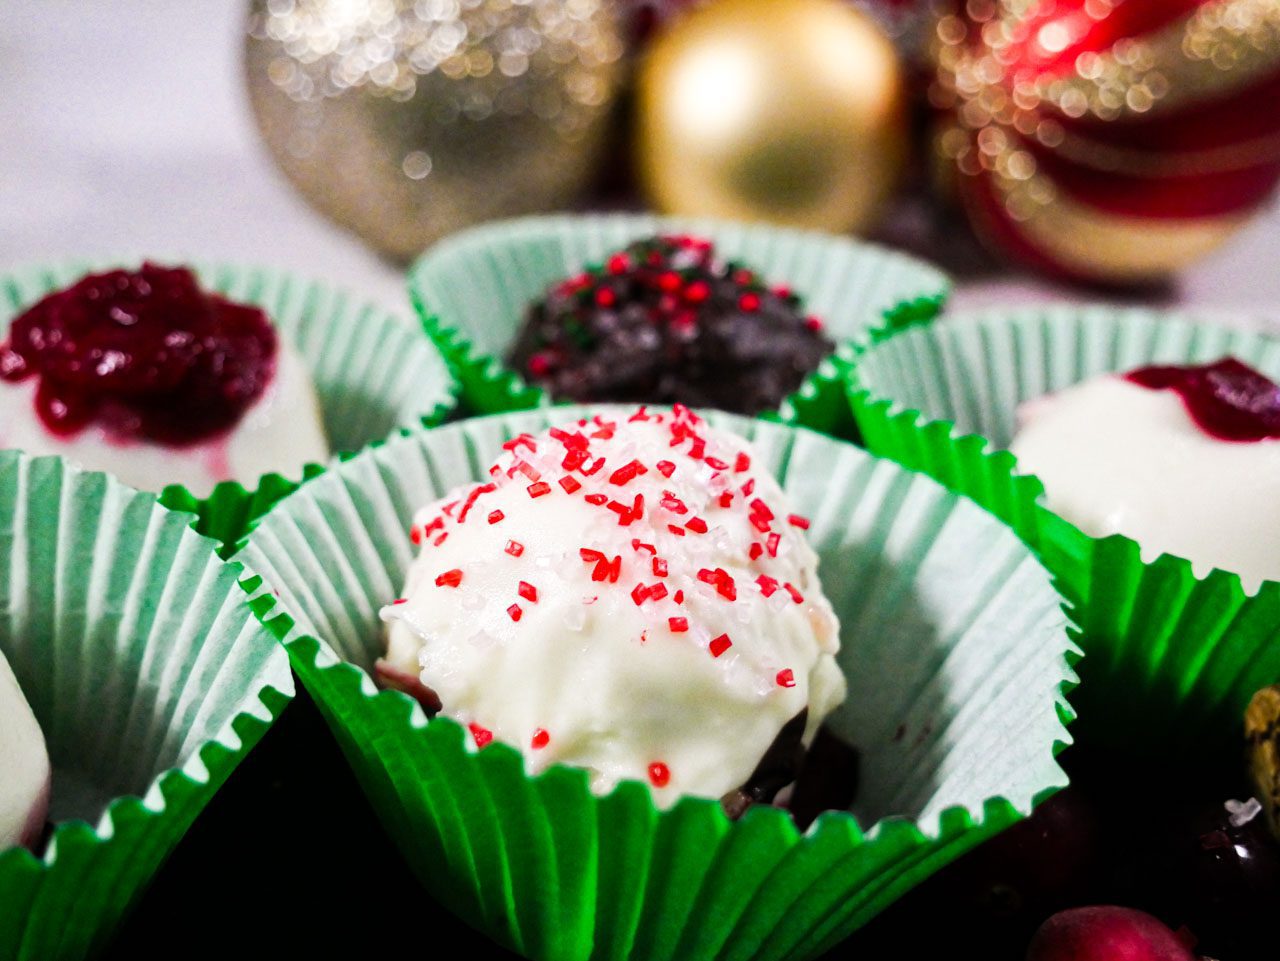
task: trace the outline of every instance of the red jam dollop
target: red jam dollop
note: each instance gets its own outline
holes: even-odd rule
[[[35,403],[40,420],[56,435],[70,437],[92,423],[102,426],[114,441],[142,440],[177,447],[195,445],[229,430],[262,395],[274,374],[277,351],[276,333],[263,310],[202,291],[191,269],[145,263],[138,271],[117,270],[85,277],[71,287],[45,297],[12,322],[8,341],[0,346],[0,378],[13,382],[38,377]]]
[[[1150,366],[1129,372],[1124,376],[1131,382],[1149,389],[1170,389],[1178,394],[1195,423],[1207,434],[1221,440],[1233,442],[1251,442],[1280,438],[1280,387],[1264,375],[1232,357],[1211,364],[1196,366]]]

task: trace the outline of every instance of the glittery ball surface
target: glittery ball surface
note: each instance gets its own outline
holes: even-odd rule
[[[250,97],[263,137],[284,172],[317,208],[393,257],[409,258],[443,234],[483,219],[559,207],[571,202],[593,175],[620,79],[624,43],[611,3],[600,0],[254,0],[247,21],[245,66]]]

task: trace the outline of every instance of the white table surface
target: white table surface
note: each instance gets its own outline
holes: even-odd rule
[[[0,271],[17,264],[96,254],[133,254],[271,264],[330,279],[390,308],[407,309],[400,272],[310,209],[275,169],[254,128],[242,82],[240,28],[248,0],[0,0]],[[1141,295],[1137,301],[1223,307],[1280,322],[1280,205],[1274,204],[1212,257],[1182,274],[1167,290]],[[1029,276],[1006,274],[959,280],[953,307],[1061,296],[1079,300],[1106,299],[1100,292],[1060,287]]]

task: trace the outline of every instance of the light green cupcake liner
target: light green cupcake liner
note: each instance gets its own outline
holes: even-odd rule
[[[54,771],[51,802],[52,836],[40,856],[21,848],[0,849],[0,959],[80,959],[98,951],[204,806],[291,699],[294,688],[285,653],[253,616],[238,582],[238,569],[216,559],[213,543],[190,530],[191,517],[156,507],[156,496],[131,490],[102,474],[69,469],[58,457],[30,458],[11,451],[0,452],[0,643],[44,731]],[[239,852],[247,869],[253,852]]]
[[[712,239],[723,257],[743,262],[773,283],[786,283],[803,298],[806,310],[820,317],[838,349],[782,405],[774,418],[838,436],[851,437],[852,427],[839,375],[851,356],[851,343],[873,325],[916,322],[936,315],[951,288],[948,278],[936,268],[904,255],[847,238],[756,224],[624,214],[536,216],[490,224],[459,233],[433,247],[409,272],[409,293],[427,329],[460,385],[460,403],[471,413],[499,413],[548,405],[543,389],[528,384],[503,361],[522,323],[525,308],[557,280],[572,276],[636,239],[657,233],[689,233]]]
[[[1213,325],[1213,315],[1057,306],[985,311],[950,317],[931,325],[882,335],[858,357],[848,380],[851,405],[868,449],[929,475],[971,497],[1014,526],[1037,551],[1077,610],[1086,657],[1078,706],[1084,738],[1124,746],[1136,742],[1148,750],[1231,750],[1238,739],[1243,709],[1256,688],[1280,679],[1280,584],[1267,582],[1255,596],[1246,595],[1237,576],[1219,570],[1197,579],[1187,561],[1166,555],[1144,564],[1137,544],[1124,537],[1091,538],[1041,505],[1042,485],[1033,477],[1017,475],[1014,458],[1004,450],[1012,440],[1017,405],[1096,375],[1156,363],[1199,363],[1233,355],[1275,378],[1280,377],[1280,342],[1259,333]]]
[[[203,285],[232,299],[262,306],[285,340],[296,349],[313,378],[330,447],[334,453],[357,450],[401,427],[443,418],[454,406],[454,385],[441,356],[413,322],[368,303],[358,302],[342,291],[277,270],[254,267],[200,264],[195,266]],[[84,273],[140,264],[142,258],[117,258],[24,268],[0,277],[0,331],[35,301],[78,280]],[[224,541],[233,540],[239,529],[213,530],[208,518],[216,515],[202,503],[174,489],[165,493],[165,504],[199,514],[201,531]],[[244,477],[238,482],[251,491],[264,484],[263,497],[268,504],[279,481]],[[223,490],[214,500],[236,496]]]
[[[579,407],[474,419],[439,429],[408,431],[306,482],[262,519],[237,559],[246,565],[255,608],[288,648],[295,670],[320,707],[387,829],[429,891],[475,928],[535,959],[797,959],[811,957],[840,940],[930,873],[1020,817],[1067,780],[1053,758],[1068,741],[1066,692],[1074,683],[1067,619],[1047,573],[1014,534],[971,502],[857,448],[803,430],[721,414],[710,420],[753,439],[757,460],[777,472],[798,510],[811,517],[810,539],[822,558],[821,576],[843,626],[841,663],[850,681],[850,697],[829,723],[861,750],[860,795],[852,813],[828,812],[804,835],[784,811],[760,806],[732,823],[715,801],[687,798],[668,811],[657,811],[646,786],[627,782],[604,798],[590,793],[584,771],[558,767],[528,778],[518,752],[502,744],[468,751],[461,726],[443,717],[428,723],[420,707],[402,693],[376,690],[368,672],[383,649],[379,607],[399,594],[414,551],[406,534],[415,508],[479,477],[505,438],[580,416]]]

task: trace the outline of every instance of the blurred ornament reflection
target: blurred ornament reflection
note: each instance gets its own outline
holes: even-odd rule
[[[316,208],[392,258],[409,259],[444,234],[484,219],[559,208],[573,202],[593,178],[621,78],[624,43],[610,0],[253,0],[247,24],[245,68],[251,103],[264,140],[284,173]]]

